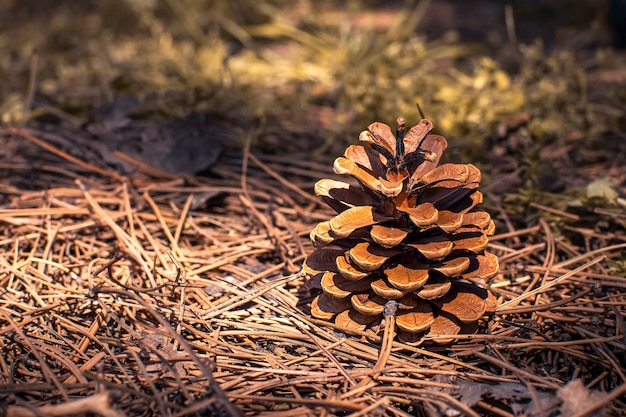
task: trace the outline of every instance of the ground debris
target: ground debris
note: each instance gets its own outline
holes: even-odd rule
[[[626,408],[626,292],[626,194],[623,53],[606,48],[594,35],[577,29],[574,41],[583,47],[514,42],[517,7],[507,9],[509,39],[481,49],[452,34],[429,40],[418,31],[427,6],[446,7],[455,1],[421,2],[411,10],[364,14],[352,24],[351,10],[335,10],[337,2],[312,11],[310,2],[285,2],[124,1],[42,2],[36,13],[30,2],[0,1],[12,11],[0,15],[0,45],[9,51],[0,55],[0,349],[0,408],[46,415],[109,393],[112,412],[128,415],[392,415],[541,416],[624,415]],[[385,368],[375,370],[381,339],[310,318],[310,303],[321,282],[309,281],[298,270],[314,248],[308,236],[316,224],[333,216],[312,192],[319,178],[337,179],[328,164],[373,121],[389,123],[402,113],[411,124],[419,120],[416,102],[450,140],[449,158],[479,165],[484,179],[484,206],[497,226],[487,248],[501,260],[498,274],[483,282],[501,303],[493,319],[475,334],[457,335],[453,344],[393,342]],[[485,28],[485,21],[463,17],[464,22]]]
[[[562,402],[560,408],[561,416],[571,416],[578,415],[581,411],[589,409],[592,406],[599,403],[598,410],[592,410],[588,413],[584,413],[585,416],[594,417],[604,417],[608,415],[604,410],[603,399],[607,398],[607,394],[602,392],[588,389],[580,378],[570,382],[558,390],[556,395]]]

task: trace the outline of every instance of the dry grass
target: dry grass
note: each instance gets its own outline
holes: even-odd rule
[[[502,269],[489,285],[502,302],[494,318],[478,334],[460,337],[451,346],[396,344],[382,374],[373,375],[378,353],[377,341],[346,334],[328,324],[311,319],[306,312],[307,291],[298,267],[311,248],[307,235],[316,222],[330,215],[308,191],[319,176],[331,176],[330,169],[299,158],[253,155],[246,150],[242,154],[228,153],[214,169],[223,179],[161,177],[145,173],[128,179],[61,160],[55,168],[80,179],[71,181],[56,172],[43,173],[37,179],[54,185],[43,191],[26,191],[4,185],[7,200],[1,212],[0,300],[1,390],[6,416],[67,415],[76,410],[107,416],[138,415],[355,415],[435,415],[446,410],[454,415],[553,415],[574,399],[562,393],[568,383],[581,378],[588,390],[607,392],[584,405],[590,409],[604,408],[616,416],[622,410],[626,381],[624,374],[626,279],[607,270],[606,259],[621,259],[626,239],[580,228],[573,231],[598,249],[573,246],[570,239],[554,235],[554,223],[541,219],[537,226],[517,231],[504,212],[498,218],[501,233],[491,239],[490,250],[500,255]],[[24,131],[3,132],[20,141]],[[551,210],[555,219],[569,214]],[[577,416],[591,415],[579,407]]]

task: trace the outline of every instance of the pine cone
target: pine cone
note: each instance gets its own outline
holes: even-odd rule
[[[448,143],[443,137],[429,133],[433,128],[433,123],[425,119],[404,134],[404,119],[399,118],[395,138],[387,124],[373,123],[358,137],[364,146],[350,145],[342,156],[335,160],[334,169],[337,174],[348,175],[357,180],[357,185],[329,179],[320,180],[315,187],[316,194],[339,214],[330,220],[318,224],[310,235],[317,249],[304,262],[303,271],[321,287],[322,293],[311,302],[311,315],[349,329],[378,331],[384,326],[384,314],[394,314],[400,340],[419,341],[423,335],[451,335],[476,331],[477,321],[486,313],[493,313],[498,305],[495,296],[476,284],[494,276],[498,269],[497,257],[485,251],[489,236],[494,233],[495,226],[488,213],[473,210],[482,200],[482,195],[477,189],[482,173],[472,164],[437,164]],[[449,342],[454,338],[449,338],[438,342]]]

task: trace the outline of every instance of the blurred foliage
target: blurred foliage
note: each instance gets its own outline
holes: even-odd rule
[[[136,97],[142,109],[133,116],[160,121],[202,111],[237,147],[252,133],[256,151],[276,154],[289,153],[329,162],[375,120],[392,125],[400,114],[411,124],[419,120],[421,110],[450,142],[447,159],[475,163],[482,169],[487,209],[504,211],[523,228],[545,216],[561,225],[577,222],[539,207],[579,214],[582,223],[597,230],[626,229],[625,174],[620,167],[626,166],[626,81],[624,53],[599,45],[594,35],[578,30],[567,45],[545,45],[539,40],[532,43],[469,43],[453,30],[436,39],[427,39],[417,28],[431,2],[407,0],[401,10],[370,0],[331,1],[235,0],[227,2],[196,0],[132,0],[36,1],[0,0],[0,40],[0,107],[0,123],[25,123],[42,116],[54,115],[58,122],[79,126],[92,116],[92,110],[124,92]]]
[[[331,158],[374,119],[390,124],[401,114],[411,123],[419,119],[417,104],[451,142],[450,157],[487,163],[486,138],[495,136],[504,119],[523,112],[529,119],[516,143],[507,145],[517,167],[523,167],[523,193],[514,197],[516,204],[540,197],[554,182],[553,164],[541,156],[546,146],[593,149],[611,132],[619,139],[625,130],[623,108],[626,92],[623,87],[589,90],[588,70],[614,68],[624,61],[606,48],[588,48],[581,54],[574,48],[553,48],[548,53],[540,41],[527,45],[506,43],[493,50],[464,42],[453,31],[436,40],[428,40],[415,29],[431,2],[408,0],[398,14],[372,7],[373,1],[353,0],[345,2],[268,0],[262,1],[145,0],[37,1],[0,0],[0,8],[10,11],[0,16],[0,49],[9,52],[0,55],[0,117],[3,122],[18,121],[55,109],[79,120],[86,118],[93,107],[109,102],[120,91],[136,95],[150,117],[181,116],[192,110],[208,112],[240,132],[253,132],[261,150],[268,152],[301,152]],[[32,105],[28,105],[29,77],[36,53],[37,94]],[[578,152],[581,161],[598,156]]]
[[[504,116],[527,110],[533,115],[531,129],[536,138],[557,137],[566,129],[584,128],[587,121],[584,72],[577,67],[572,53],[559,51],[547,57],[540,44],[521,46],[518,73],[512,77],[492,58],[480,56],[478,46],[460,43],[454,34],[428,43],[415,29],[429,2],[408,3],[406,13],[398,13],[388,27],[376,30],[376,12],[361,18],[365,5],[358,1],[347,2],[340,16],[333,12],[332,2],[291,2],[278,0],[258,2],[208,2],[197,0],[145,0],[65,2],[42,2],[46,12],[30,10],[18,1],[2,0],[20,25],[0,34],[0,47],[12,53],[0,56],[2,99],[3,121],[16,111],[17,94],[26,95],[30,58],[33,51],[39,50],[38,92],[52,103],[74,114],[106,100],[120,90],[144,96],[159,92],[167,111],[181,112],[162,97],[175,93],[179,105],[228,113],[236,108],[246,118],[281,119],[287,108],[298,123],[313,105],[334,109],[322,121],[329,141],[361,129],[374,120],[393,121],[398,114],[417,120],[416,102],[446,135],[480,142]],[[2,27],[11,28],[7,17]]]

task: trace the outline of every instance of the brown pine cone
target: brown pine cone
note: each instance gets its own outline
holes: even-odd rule
[[[433,128],[433,123],[425,119],[404,133],[405,119],[399,118],[395,138],[387,124],[374,123],[358,136],[363,145],[350,145],[334,163],[335,173],[355,177],[357,185],[329,179],[320,180],[315,187],[316,194],[339,214],[333,218],[318,224],[310,235],[317,249],[304,262],[303,269],[312,280],[318,281],[322,291],[311,303],[311,315],[350,329],[379,331],[384,325],[383,315],[386,305],[394,313],[400,339],[408,341],[419,341],[423,335],[452,335],[475,331],[477,321],[487,313],[493,313],[498,305],[495,297],[477,284],[495,276],[498,269],[498,257],[485,251],[489,235],[493,235],[495,226],[488,213],[474,210],[482,200],[482,194],[477,190],[482,173],[472,164],[438,164],[447,142],[443,137],[429,133]],[[450,337],[438,342],[452,341]]]

